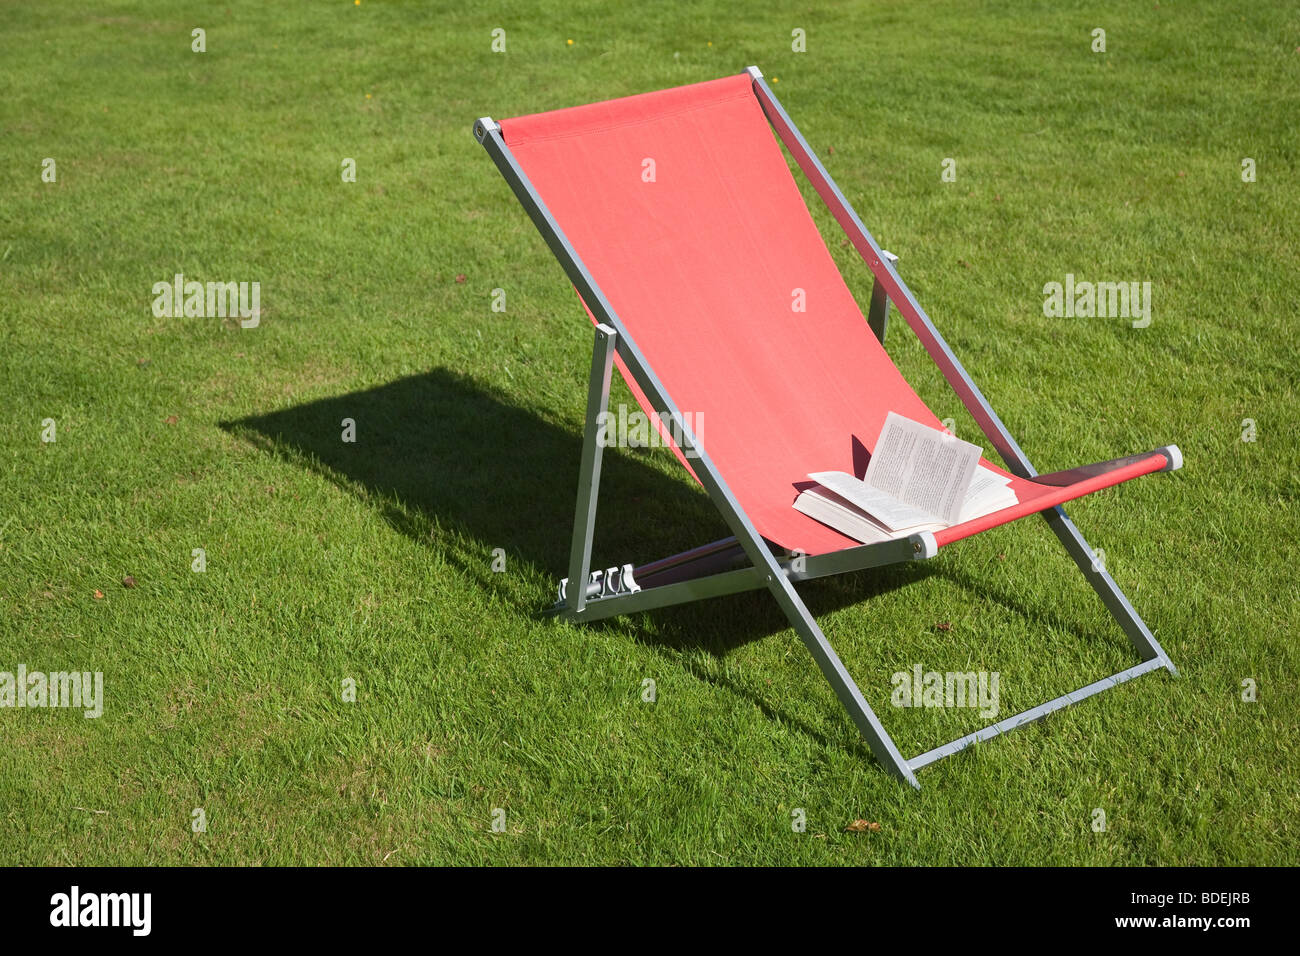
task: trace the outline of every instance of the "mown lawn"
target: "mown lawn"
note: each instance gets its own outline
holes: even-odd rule
[[[0,668],[104,673],[105,713],[0,708],[0,862],[58,864],[450,863],[857,864],[1255,864],[1297,862],[1297,548],[1300,16],[1292,3],[1097,3],[1070,13],[1051,3],[840,3],[819,12],[725,3],[436,5],[376,2],[184,4],[127,1],[0,4]],[[774,602],[757,593],[582,628],[541,616],[567,559],[591,333],[571,287],[470,131],[477,116],[506,117],[727,75],[757,63],[1035,464],[1043,472],[1177,442],[1187,466],[1089,497],[1069,510],[1182,672],[1153,674],[922,771],[918,794],[878,768]],[[893,708],[889,675],[912,668],[999,671],[1004,716],[1136,663],[1136,655],[1040,519],[984,533],[927,562],[805,586],[809,605],[907,756],[983,725],[974,711]],[[650,560],[725,534],[704,496],[664,450],[607,453],[596,564]],[[1043,287],[1065,278],[1152,282],[1153,322],[1043,316]],[[187,279],[261,282],[261,323],[153,315],[154,282]],[[889,349],[923,396],[969,440],[978,432],[900,321]],[[815,206],[837,259],[864,307],[870,275]],[[491,311],[492,289],[507,289],[507,312]],[[792,29],[806,30],[807,53],[791,52]],[[881,824],[878,831],[844,832],[856,818]]]

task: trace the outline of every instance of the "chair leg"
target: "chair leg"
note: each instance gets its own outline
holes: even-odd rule
[[[615,330],[605,325],[596,325],[590,375],[587,412],[574,522],[568,581],[578,583],[568,589],[564,599],[573,615],[581,615],[586,605],[588,577],[598,496],[603,447],[599,436],[603,428],[601,420],[608,406],[612,369],[617,337]]]
[[[871,708],[802,600],[784,575],[769,576],[768,586],[803,642],[811,653],[828,682],[862,734],[879,763],[901,780],[920,790],[920,785],[914,773]]]

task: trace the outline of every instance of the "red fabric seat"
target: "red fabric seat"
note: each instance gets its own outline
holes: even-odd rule
[[[760,534],[783,547],[817,555],[859,544],[792,509],[796,486],[817,470],[854,471],[854,439],[870,452],[889,410],[938,428],[939,420],[906,382],[870,329],[815,226],[746,74],[723,79],[500,122],[503,138],[672,398],[696,425],[703,446]],[[935,534],[940,545],[1166,466],[1164,457],[1158,455],[1063,488],[1012,478],[1020,505]],[[620,364],[620,369],[648,416],[654,412]],[[805,311],[791,308],[801,296]]]

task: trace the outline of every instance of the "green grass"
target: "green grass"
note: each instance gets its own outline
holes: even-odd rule
[[[1296,864],[1297,582],[1298,379],[1300,18],[1289,3],[1034,4],[838,3],[817,13],[726,4],[510,3],[485,13],[407,3],[226,4],[141,3],[0,3],[0,669],[103,671],[106,713],[0,709],[0,863]],[[567,554],[591,331],[560,270],[469,130],[475,117],[516,115],[736,73],[756,62],[1024,448],[1044,472],[1177,441],[1187,467],[1080,500],[1070,512],[1182,671],[1153,674],[923,771],[918,794],[881,771],[774,604],[758,593],[581,628],[542,617]],[[912,667],[998,670],[1006,715],[1137,662],[1131,648],[1041,521],[1025,520],[954,546],[935,561],[821,582],[802,591],[865,694],[909,756],[982,725],[974,711],[892,708],[889,675]],[[722,535],[708,502],[667,452],[607,454],[596,562],[646,561]],[[262,281],[262,325],[153,317],[151,285],[174,275]],[[1066,275],[1153,283],[1154,322],[1044,318],[1041,287]],[[895,321],[889,350],[936,413],[977,434],[911,334]],[[870,276],[816,208],[838,262],[864,305]],[[789,51],[794,26],[808,30],[808,53]],[[508,313],[489,310],[494,287],[508,289]],[[358,421],[358,443],[340,442],[342,418]],[[844,833],[856,817],[881,823],[879,832]],[[358,182],[340,182],[342,158],[357,159]],[[489,52],[496,26],[507,29],[507,55]],[[190,52],[192,28],[207,29],[207,53]],[[1258,182],[1241,182],[1242,157],[1257,160]],[[1095,26],[1107,29],[1106,54],[1089,51]],[[957,159],[957,182],[939,181],[943,158]],[[42,158],[57,160],[57,183],[41,182]],[[1241,702],[1242,679],[1258,682],[1258,702]],[[806,810],[807,833],[791,832],[792,809]],[[205,808],[207,832],[190,831],[193,808]],[[493,808],[507,810],[507,832],[492,833]],[[57,442],[41,442],[43,419],[57,420]],[[657,681],[657,703],[640,701],[645,678]]]

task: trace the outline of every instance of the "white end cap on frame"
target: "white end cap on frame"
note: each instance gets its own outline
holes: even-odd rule
[[[909,540],[913,543],[913,559],[918,560],[932,558],[938,554],[938,546],[933,532],[921,532],[910,536]]]

